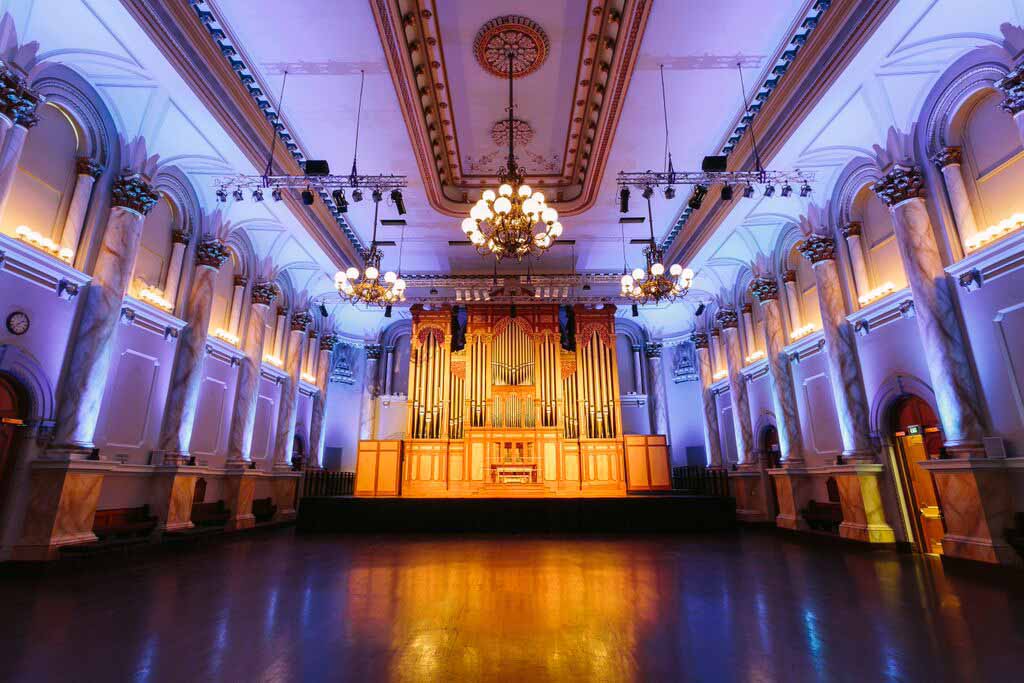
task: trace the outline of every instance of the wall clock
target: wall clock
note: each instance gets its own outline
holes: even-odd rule
[[[27,314],[21,311],[15,311],[8,316],[6,320],[6,326],[8,331],[15,335],[22,335],[26,333],[30,326],[30,320]]]

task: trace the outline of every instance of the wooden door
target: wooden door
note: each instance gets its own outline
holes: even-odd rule
[[[924,434],[897,434],[897,444],[899,452],[900,476],[916,537],[915,542],[920,552],[942,554],[941,540],[945,533],[943,517],[931,473],[917,464],[929,459]]]

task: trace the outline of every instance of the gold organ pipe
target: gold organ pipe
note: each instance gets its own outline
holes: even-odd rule
[[[415,362],[413,380],[414,389],[412,410],[413,414],[413,427],[412,434],[413,438],[418,438],[420,435],[422,391],[420,380],[420,376],[422,371],[423,359],[422,357],[423,353],[422,344],[418,344],[414,352],[416,361]]]

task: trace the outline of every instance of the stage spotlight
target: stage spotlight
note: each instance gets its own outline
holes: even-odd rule
[[[812,192],[812,188],[809,184],[805,182],[802,186],[800,191],[800,195],[802,198],[806,198],[810,196]]]
[[[236,188],[232,194],[235,201],[244,201],[244,193],[240,188]]]
[[[283,192],[280,188],[276,187],[272,191],[271,195],[274,201],[278,202],[283,200]]]
[[[348,213],[348,202],[343,189],[337,189],[332,193],[333,199],[340,213]]]
[[[792,185],[788,184],[784,185],[781,191],[781,196],[787,198],[792,196],[793,190]]]
[[[670,186],[666,187],[664,191],[664,195],[666,200],[673,200],[676,195],[676,191],[674,187],[670,185]]]
[[[775,192],[775,187],[772,185],[766,185],[764,192],[764,197],[770,197],[774,196]]]
[[[721,201],[731,201],[734,196],[734,191],[732,186],[727,184],[722,186],[721,193]]]
[[[706,186],[702,185],[695,186],[693,194],[689,200],[688,203],[689,208],[696,211],[700,209],[708,190]]]
[[[634,318],[639,316],[639,309],[638,305],[634,303],[634,304],[631,305],[631,314]]]
[[[256,202],[262,202],[264,199],[264,195],[262,189],[258,188],[253,190],[252,195],[252,199]]]
[[[406,215],[406,209],[402,193],[398,188],[391,191],[390,196],[396,207],[398,215]]]
[[[313,205],[314,201],[314,195],[309,189],[303,190],[301,194],[302,202],[304,205],[309,206]]]
[[[748,184],[743,191],[743,198],[752,198],[755,193],[755,188],[751,185]]]
[[[431,296],[435,296],[438,294],[438,290],[436,288],[432,288],[428,291]]]
[[[589,283],[582,285],[582,290],[585,291],[589,291],[591,290],[591,286]]]
[[[642,197],[645,199],[650,199],[653,195],[654,191],[651,186],[645,186],[642,192]]]
[[[217,201],[224,204],[227,200],[227,191],[223,188],[219,188],[216,192]]]
[[[629,209],[629,202],[630,192],[627,187],[621,187],[619,195],[619,207],[620,213],[628,213]]]
[[[363,201],[363,194],[361,189],[357,188],[352,193],[353,200],[357,203]]]
[[[327,308],[324,303],[321,302],[319,305],[319,311],[322,317],[328,317],[329,313]]]
[[[384,317],[387,318],[391,318],[392,316],[392,305],[389,304],[385,306],[384,313]]]
[[[704,312],[706,308],[706,306],[704,303],[700,303],[697,307],[695,311],[695,316],[697,317],[701,316]]]

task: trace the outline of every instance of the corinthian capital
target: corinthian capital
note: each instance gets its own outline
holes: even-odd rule
[[[696,349],[709,349],[709,338],[707,334],[703,333],[694,333],[691,337],[691,341]]]
[[[102,165],[89,157],[78,157],[76,160],[76,171],[78,175],[88,175],[95,179],[102,175],[104,169]]]
[[[715,319],[722,329],[738,328],[738,319],[737,312],[732,309],[721,309],[715,314]]]
[[[251,296],[253,304],[270,305],[277,295],[277,289],[273,282],[257,282],[252,286]]]
[[[300,311],[293,314],[291,320],[291,330],[305,332],[310,324],[311,325],[313,321],[312,316],[306,311]]]
[[[137,212],[142,215],[146,215],[156,205],[160,198],[159,194],[141,175],[127,172],[113,183],[111,199],[112,205],[126,208]]]
[[[958,165],[962,164],[962,150],[960,147],[953,146],[946,147],[939,151],[931,157],[931,161],[940,169],[953,165]]]
[[[752,280],[750,287],[751,293],[760,304],[770,300],[778,300],[779,289],[777,281],[773,278],[769,277],[757,277]]]
[[[812,265],[823,261],[834,260],[835,256],[835,239],[817,234],[809,236],[797,246],[800,252]]]
[[[1003,93],[1004,98],[1000,104],[1000,108],[1010,114],[1015,115],[1024,110],[1024,63],[1019,65],[1005,77],[995,83],[995,87]]]
[[[911,199],[924,197],[925,191],[925,181],[920,169],[915,166],[905,166],[901,164],[894,164],[882,178],[871,187],[878,197],[890,207],[894,206]]]
[[[211,239],[199,243],[196,248],[196,259],[197,265],[211,267],[217,269],[229,258],[229,253],[225,244],[219,240]]]
[[[328,334],[323,336],[320,340],[320,350],[325,350],[329,351],[332,350],[338,341],[338,337],[333,334]]]

